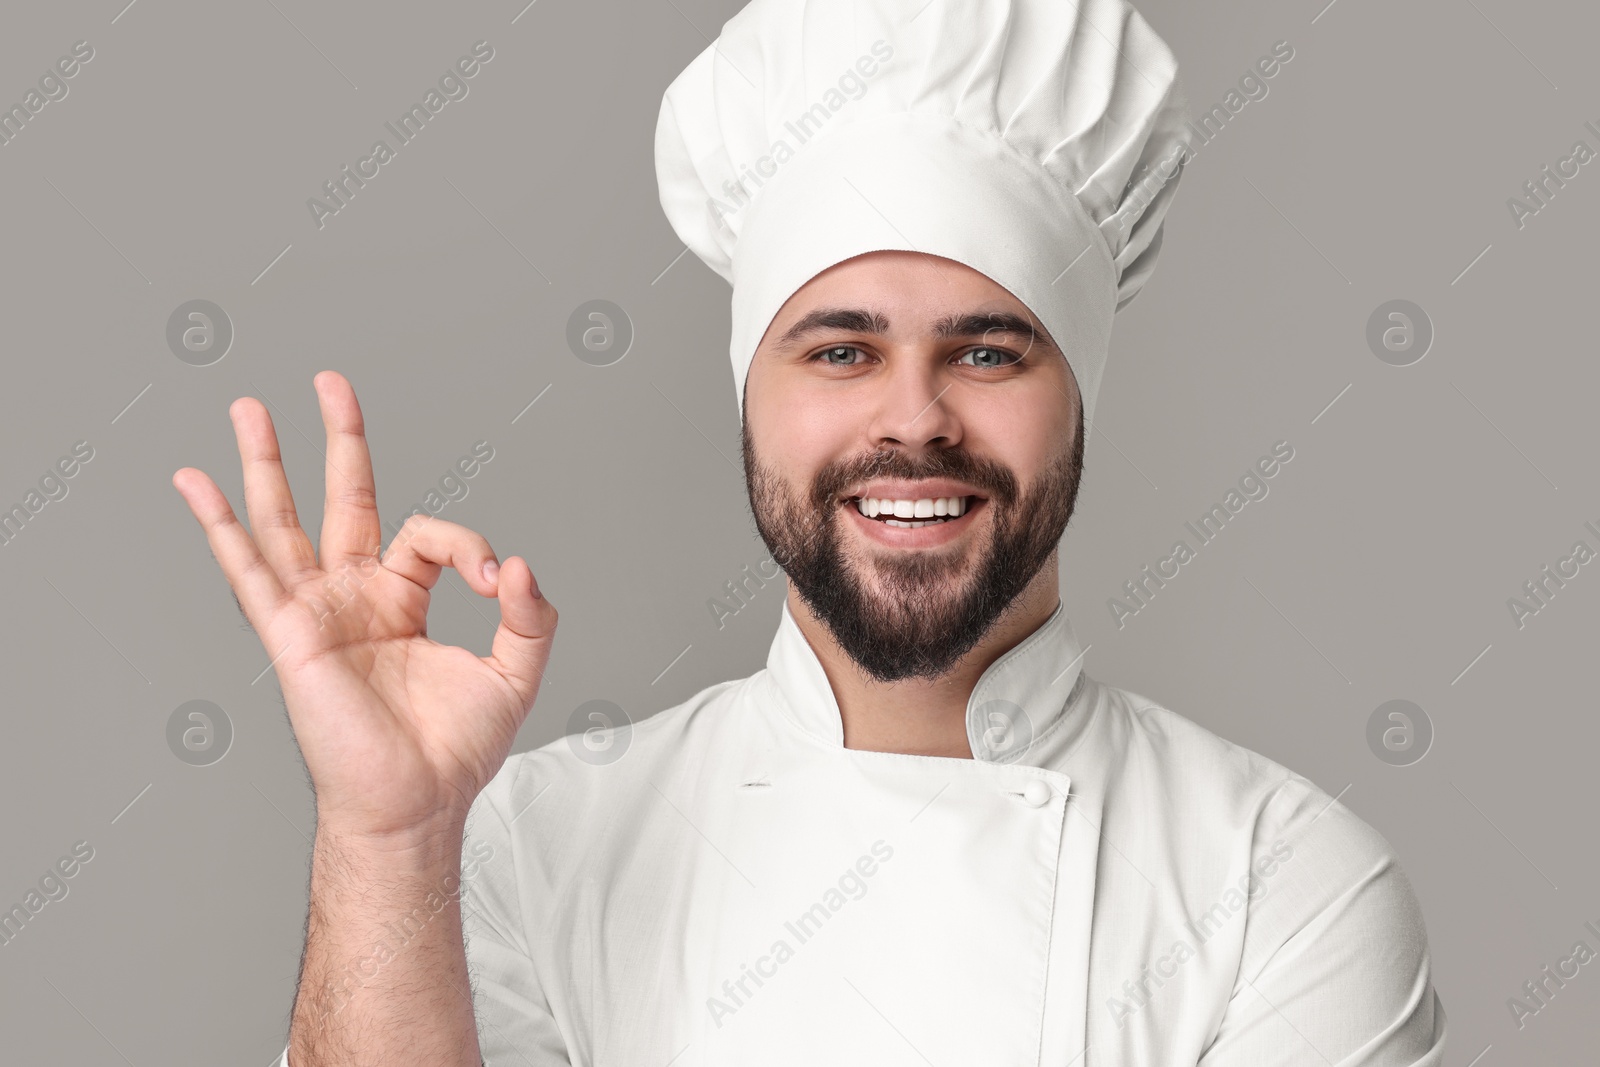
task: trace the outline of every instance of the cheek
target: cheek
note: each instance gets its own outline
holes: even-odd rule
[[[783,407],[780,417],[786,447],[797,457],[812,457],[818,465],[859,447],[865,416],[837,397],[814,403],[803,397],[796,397]]]
[[[820,469],[844,454],[842,450],[833,446],[827,433],[807,423],[806,419],[788,411],[771,411],[763,421],[752,409],[750,423],[750,443],[766,477],[762,493],[771,504],[779,500],[807,509]]]
[[[824,465],[858,449],[862,415],[854,411],[836,394],[826,397],[810,395],[801,387],[760,395],[752,394],[748,410],[751,434],[759,453],[767,462],[778,465],[788,471],[805,471],[808,476]]]
[[[1075,428],[1072,412],[1057,392],[1051,389],[1049,397],[1034,393],[1019,393],[997,398],[995,403],[969,410],[964,419],[968,447],[974,452],[993,459],[1010,468],[1024,486],[1030,484],[1070,446]]]

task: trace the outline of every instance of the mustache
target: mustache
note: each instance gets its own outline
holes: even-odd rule
[[[996,462],[979,458],[964,450],[952,448],[915,457],[899,450],[879,450],[853,459],[836,461],[825,466],[813,480],[811,502],[817,510],[829,510],[835,500],[853,485],[876,478],[896,478],[910,481],[937,478],[947,478],[967,483],[1001,505],[1015,504],[1019,494],[1017,479],[1009,469]]]

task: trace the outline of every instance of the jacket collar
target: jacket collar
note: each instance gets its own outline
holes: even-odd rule
[[[1083,649],[1061,604],[1036,630],[995,660],[978,679],[967,705],[967,735],[975,759],[992,762],[1036,764],[1041,742],[1047,733],[1056,734],[1083,692]],[[843,747],[842,716],[823,667],[784,599],[780,623],[767,657],[767,674],[786,705],[784,710],[803,730],[832,745]]]

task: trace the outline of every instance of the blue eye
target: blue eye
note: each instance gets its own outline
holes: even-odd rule
[[[827,358],[834,353],[849,352],[862,352],[858,347],[846,345],[840,345],[824,349],[810,357],[813,362],[820,361],[837,366],[848,366],[854,364],[848,363],[840,363]]]
[[[970,350],[961,357],[964,362],[967,357],[981,352],[1003,357],[1009,357],[1009,361],[1004,363],[986,362],[968,364],[973,366],[986,367],[998,367],[1009,366],[1021,361],[1021,357],[1004,349],[988,347],[983,347]]]
[[[970,350],[958,358],[967,365],[983,368],[998,368],[1012,366],[1022,361],[1022,357],[1006,349],[985,346]],[[837,360],[832,357],[838,354],[852,353],[863,354],[863,350],[854,345],[838,345],[823,349],[809,357],[809,362],[820,362],[833,366],[853,366],[859,364],[859,360]],[[968,358],[979,353],[990,353],[989,361],[981,362],[968,362]]]

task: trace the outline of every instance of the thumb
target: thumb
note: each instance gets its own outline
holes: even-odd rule
[[[537,693],[550,654],[559,614],[547,599],[533,595],[538,586],[525,560],[515,555],[505,560],[498,573],[496,595],[500,605],[501,620],[493,639],[491,654],[485,661],[503,677],[523,696],[525,707],[531,705]]]

